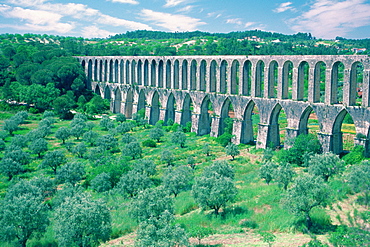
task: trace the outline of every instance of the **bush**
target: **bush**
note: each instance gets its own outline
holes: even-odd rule
[[[225,147],[230,143],[232,138],[233,138],[233,135],[229,133],[226,133],[225,131],[225,133],[216,138],[216,141],[222,145],[224,147]]]
[[[148,139],[144,141],[143,140],[142,145],[144,147],[156,147],[156,142],[152,139]]]
[[[360,145],[355,145],[350,153],[346,154],[342,159],[344,160],[346,164],[351,164],[351,165],[355,164],[359,164],[361,161],[365,159],[364,154],[364,147]]]

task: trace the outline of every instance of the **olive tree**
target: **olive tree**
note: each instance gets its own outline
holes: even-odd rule
[[[162,180],[164,189],[168,191],[170,195],[172,194],[176,197],[181,191],[185,190],[189,183],[192,178],[192,172],[190,168],[185,166],[181,166],[177,168],[169,170],[165,175]]]
[[[130,197],[132,197],[136,196],[139,192],[151,187],[153,183],[147,175],[145,174],[140,173],[134,170],[132,170],[122,176],[119,181],[115,188],[117,192],[121,193]]]
[[[329,177],[333,176],[333,175],[341,173],[344,169],[344,161],[341,160],[338,155],[337,155],[333,153],[324,153],[322,154],[316,154],[310,157],[311,158],[307,161],[308,165],[308,172],[312,174],[317,176],[321,176],[324,180],[324,181],[328,181]]]

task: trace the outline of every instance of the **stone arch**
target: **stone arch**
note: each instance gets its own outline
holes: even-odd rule
[[[325,97],[326,77],[326,64],[322,61],[320,61],[315,64],[314,72],[313,85],[313,100],[312,98],[313,103],[317,103],[319,102],[324,103],[325,101]]]
[[[308,62],[304,61],[301,61],[298,67],[298,72],[297,91],[296,89],[297,95],[296,100],[300,101],[307,100],[308,94],[308,90],[309,70],[309,66]]]
[[[119,72],[120,70],[120,76],[119,74],[120,79],[120,83],[122,84],[127,82],[125,82],[124,71],[124,60],[121,60],[120,63],[120,68]]]
[[[243,64],[242,89],[242,95],[249,96],[251,96],[251,83],[252,67],[252,63],[248,60],[246,60]]]
[[[220,115],[218,132],[218,136],[219,136],[225,133],[226,129],[224,128],[228,127],[226,125],[226,119],[234,117],[233,106],[231,101],[228,96],[224,101],[222,105]],[[229,134],[232,134],[232,130],[231,128],[231,133]]]
[[[220,86],[219,93],[223,93],[223,94],[227,93],[227,68],[228,64],[226,60],[223,60],[220,65]]]
[[[204,60],[202,60],[200,64],[199,73],[199,90],[202,91],[206,91],[206,82],[207,84],[206,80],[207,66],[207,62]]]
[[[178,60],[175,60],[174,65],[173,77],[173,81],[174,85],[173,84],[174,89],[179,89],[179,80],[180,76],[179,78],[180,73],[179,62]]]
[[[104,67],[103,60],[100,60],[99,65],[99,79],[97,79],[101,82],[105,81],[104,80],[104,75],[103,71]]]
[[[124,113],[126,117],[126,118],[130,119],[132,118],[133,106],[133,91],[130,89],[129,89],[126,94],[125,109],[125,113]],[[139,108],[138,110],[140,110]]]
[[[93,67],[91,58],[88,62],[87,73],[87,88],[90,89],[91,89],[91,82],[93,79]]]
[[[138,85],[143,85],[143,77],[142,79],[143,75],[142,73],[143,69],[143,64],[141,60],[139,59],[137,63],[137,81]]]
[[[344,65],[342,62],[338,61],[333,64],[331,72],[331,87],[330,100],[330,104],[337,104],[343,102],[343,88],[344,80],[343,82],[344,74]]]
[[[166,64],[166,68],[165,72],[166,76],[165,75],[166,79],[166,87],[167,89],[171,89],[172,86],[171,85],[172,68],[171,60],[167,60]]]
[[[188,62],[185,58],[182,63],[182,77],[181,86],[182,88],[180,89],[187,90],[188,88]]]
[[[140,90],[138,100],[137,107],[137,111],[140,111],[141,109],[145,109],[146,105],[147,105],[146,100],[146,96],[144,92],[144,90]]]
[[[188,89],[192,90],[196,90],[197,88],[197,62],[196,60],[192,60],[191,62],[190,69],[190,88]]]
[[[133,85],[137,83],[136,79],[136,75],[135,71],[136,71],[137,64],[136,60],[132,60],[131,65],[131,84],[133,84]]]
[[[113,107],[113,111],[111,112],[116,113],[120,113],[121,111],[121,103],[122,101],[121,90],[117,87],[114,92],[114,98]]]
[[[180,123],[181,125],[186,126],[186,125],[188,122],[192,122],[192,111],[193,103],[191,98],[189,94],[186,94],[185,98],[184,99],[182,107],[182,111]]]
[[[175,99],[173,93],[169,93],[171,94],[168,96],[166,108],[165,113],[164,123],[167,124],[168,120],[171,119],[174,121],[175,121],[175,108],[176,110]]]
[[[257,62],[255,72],[255,96],[258,97],[263,97],[264,95],[264,73],[265,65],[263,61],[261,60]]]
[[[159,95],[157,91],[156,90],[153,94],[151,102],[150,113],[149,125],[150,124],[155,125],[159,120],[160,112],[160,108]]]
[[[230,93],[235,95],[239,93],[239,73],[240,65],[238,60],[234,60],[232,63],[231,68],[231,76],[230,89]]]
[[[117,58],[114,62],[114,82],[117,83],[119,82],[119,64]]]
[[[354,62],[351,66],[350,74],[349,89],[349,104],[350,106],[354,106],[358,104],[361,105],[361,101],[360,98],[362,97],[363,73],[363,65],[362,63],[357,61],[358,62]]]
[[[110,60],[109,61],[109,66],[108,79],[109,77],[108,82],[114,82],[114,63],[112,59]]]
[[[348,111],[345,109],[344,109],[338,113],[333,124],[332,131],[332,142],[330,146],[330,151],[331,151],[336,154],[341,154],[343,151],[343,138],[342,127],[343,121],[346,115],[348,114],[350,115]]]
[[[208,91],[212,92],[216,92],[217,82],[217,62],[214,60],[213,59],[210,65],[210,74],[209,72],[210,78],[209,76],[210,90]]]
[[[155,60],[152,60],[151,65],[151,74],[150,81],[151,79],[150,85],[154,87],[158,86],[157,85],[156,79],[157,75],[157,64]]]
[[[126,60],[125,73],[126,80],[126,84],[131,84],[131,77],[130,74],[131,76],[130,66],[131,68],[130,64],[131,64],[129,60]]]
[[[103,72],[104,80],[102,81],[107,82],[109,80],[108,77],[108,71],[109,73],[108,68],[108,61],[106,60],[104,60],[104,67]]]
[[[109,99],[110,101],[111,97],[111,91],[108,85],[107,84],[104,90],[104,99]]]
[[[101,92],[100,86],[97,84],[94,91],[95,93],[96,94],[100,96],[102,95]]]
[[[148,60],[145,60],[144,63],[144,86],[148,86],[149,84],[149,64]]]
[[[283,65],[282,77],[282,81],[281,90],[282,90],[281,97],[283,99],[292,99],[292,91],[293,73],[293,64],[292,62],[288,60],[289,61],[285,61]]]
[[[211,133],[211,131],[212,117],[211,117],[209,108],[212,108],[212,103],[208,95],[206,95],[202,101],[200,110],[201,110],[199,118],[198,127],[198,135],[206,135]]]
[[[252,119],[254,109],[257,107],[254,101],[252,100],[250,101],[249,101],[244,111],[242,123],[241,134],[240,138],[240,142],[246,144],[254,144],[255,142],[254,134],[253,129],[253,117]]]
[[[299,120],[298,131],[297,135],[303,134],[307,134],[309,133],[308,124],[309,117],[313,111],[313,108],[310,106],[309,106],[305,108],[301,115],[301,116]]]
[[[158,64],[158,83],[157,81],[158,86],[156,87],[160,88],[163,88],[164,74],[164,65],[163,60],[160,60]]]
[[[281,142],[280,141],[280,134],[279,121],[279,117],[280,113],[283,108],[282,107],[278,102],[273,108],[270,115],[269,123],[269,127],[267,141],[267,146],[278,147],[280,147]]]
[[[268,89],[267,93],[267,97],[270,98],[276,98],[277,96],[277,92],[278,74],[278,65],[277,61],[274,60],[269,63],[269,66],[268,71],[269,69],[267,84]]]

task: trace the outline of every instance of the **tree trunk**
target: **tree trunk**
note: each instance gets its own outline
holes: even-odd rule
[[[312,226],[312,220],[309,214],[309,212],[307,212],[305,216],[306,220],[306,222],[308,230],[310,230]]]

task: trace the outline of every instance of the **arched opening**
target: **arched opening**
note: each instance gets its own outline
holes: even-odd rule
[[[320,130],[320,125],[316,114],[312,108],[313,107],[308,106],[303,112],[300,118],[297,135],[306,134],[312,134],[317,135],[317,134]]]
[[[117,113],[121,112],[121,104],[122,100],[121,93],[120,89],[117,87],[114,94],[114,98],[113,113]]]
[[[337,62],[333,64],[331,76],[331,91],[330,98],[331,98],[330,102],[331,104],[335,104],[342,103],[343,101],[343,95],[344,75],[344,67],[343,63],[339,62]]]
[[[91,89],[91,84],[93,73],[93,69],[92,62],[90,59],[88,63],[87,79],[87,85],[88,83],[87,88],[90,89]]]
[[[258,97],[263,97],[264,95],[264,71],[265,65],[263,61],[258,61],[256,65],[255,78],[255,96]]]
[[[196,90],[197,80],[196,81],[197,77],[197,64],[196,60],[192,60],[190,68],[190,90]]]
[[[290,61],[286,61],[283,66],[282,77],[282,99],[292,99],[292,90],[293,72],[293,63]]]
[[[352,64],[350,73],[350,77],[349,100],[349,105],[353,106],[357,105],[360,106],[362,102],[362,98],[363,80],[363,64],[359,62],[356,62]]]
[[[206,91],[206,76],[207,64],[205,60],[202,60],[200,65],[199,78],[199,85],[200,83],[199,87],[200,91]]]
[[[313,94],[313,102],[315,103],[319,102],[324,103],[325,101],[325,94],[326,74],[326,65],[325,63],[320,61],[321,62],[316,63],[314,71],[314,75]]]
[[[251,79],[252,71],[251,73],[252,66],[251,62],[248,60],[244,62],[243,67],[243,76],[242,95],[249,96],[251,96]]]
[[[145,110],[146,105],[147,105],[146,101],[146,97],[143,90],[141,90],[139,94],[137,108],[137,112],[138,112],[143,109]]]
[[[242,126],[240,142],[246,144],[248,144],[255,145],[255,141],[257,138],[258,129],[258,125],[260,121],[260,118],[258,109],[254,102],[254,101],[251,100],[247,105],[244,112]]]
[[[166,64],[166,88],[169,89],[171,88],[171,83],[172,67],[171,62],[169,59]]]
[[[110,60],[109,63],[109,77],[108,81],[110,82],[114,82],[114,65],[113,60]]]
[[[269,70],[267,86],[268,84],[268,98],[276,98],[277,96],[277,90],[278,72],[278,63],[275,61],[271,61],[269,65]]]
[[[239,72],[240,66],[239,61],[235,60],[234,60],[231,67],[231,94],[238,94],[239,92]]]
[[[192,122],[192,117],[193,103],[189,95],[190,94],[186,94],[183,104],[181,117],[180,124],[184,126],[189,122]]]
[[[156,78],[157,70],[156,72],[157,66],[156,62],[154,59],[151,64],[151,81],[150,85],[154,87],[156,87]]]
[[[183,60],[182,67],[182,89],[186,90],[188,89],[187,84],[188,86],[188,64],[187,60]]]
[[[107,86],[106,85],[104,92],[104,99],[106,99],[110,100],[111,98],[111,92],[109,87]]]
[[[300,101],[307,101],[308,95],[308,90],[309,68],[309,64],[305,61],[304,61],[299,64],[298,71],[297,91],[297,100]]]
[[[98,76],[99,76],[98,80],[101,82],[103,82],[103,62],[104,61],[100,60],[99,65],[99,72]]]
[[[179,62],[177,59],[174,63],[174,79],[173,77],[174,83],[174,89],[179,89]]]
[[[148,60],[145,60],[144,65],[144,86],[148,86],[149,84],[149,64]]]
[[[354,138],[356,134],[356,131],[354,123],[352,118],[350,114],[344,109],[337,115],[337,116],[334,123],[332,133],[332,140],[331,151],[336,154],[340,154],[344,152],[349,152],[349,150],[353,148],[354,142]]]
[[[101,90],[99,86],[100,85],[96,85],[95,90],[94,89],[95,94],[99,95],[100,97],[101,95]]]
[[[198,135],[205,135],[210,134],[211,130],[211,126],[212,122],[211,114],[213,114],[214,113],[212,103],[207,95],[203,100],[201,106],[201,112],[199,117],[198,128]]]
[[[234,113],[234,109],[232,104],[229,98],[227,98],[224,102],[221,109],[221,113],[220,116],[218,134],[219,136],[225,133],[230,134],[232,135],[233,129],[233,119],[235,114]]]
[[[143,84],[142,71],[143,71],[142,68],[142,61],[140,60],[138,60],[137,69],[137,81],[138,85],[142,85]]]
[[[284,145],[285,137],[286,133],[287,121],[286,115],[284,110],[281,106],[280,104],[276,104],[272,111],[270,118],[268,138],[267,141],[267,145],[270,147],[275,148],[279,148]]]
[[[127,119],[131,119],[132,118],[133,106],[133,93],[131,89],[130,88],[127,92],[126,96],[125,109],[125,115]],[[144,101],[145,103],[145,98]],[[140,110],[139,108],[138,110]]]
[[[120,63],[120,76],[119,74],[120,78],[120,83],[123,84],[127,82],[125,82],[124,71],[124,60],[121,60]]]
[[[171,93],[168,98],[167,103],[165,114],[164,124],[165,123],[166,125],[168,121],[170,118],[173,122],[175,119],[175,110],[176,108],[175,103],[175,99],[173,94]]]
[[[131,76],[130,69],[130,62],[128,59],[126,62],[126,70],[125,68],[126,74],[125,72],[126,78],[126,84],[131,84],[131,78],[130,74]]]
[[[228,65],[226,61],[224,59],[221,63],[220,70],[220,91],[218,92],[225,94],[227,91],[227,67]]]
[[[108,62],[106,59],[104,62],[104,69],[103,73],[104,77],[104,82],[108,82],[109,78],[108,77],[109,70],[108,72]]]
[[[119,65],[118,60],[115,60],[114,65],[114,82],[117,83],[119,82]]]
[[[137,62],[134,60],[132,60],[131,65],[131,84],[133,84],[133,85],[137,83],[136,80],[136,73],[135,73]]]
[[[93,79],[94,81],[98,81],[99,80],[98,75],[99,68],[98,67],[98,62],[96,59],[94,62],[94,72]]]
[[[155,125],[159,120],[160,112],[159,95],[157,91],[155,91],[152,98],[151,106],[150,111],[150,115],[149,124]]]
[[[163,83],[164,67],[163,62],[161,59],[158,64],[158,86],[159,88],[163,88]]]
[[[217,65],[216,61],[213,60],[211,63],[210,68],[210,79],[209,77],[210,85],[210,92],[216,92],[217,78],[217,74],[216,76],[217,70]]]

